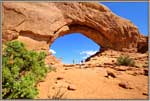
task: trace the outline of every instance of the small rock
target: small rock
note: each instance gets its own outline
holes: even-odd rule
[[[148,94],[144,92],[144,93],[141,94],[148,96]]]
[[[66,70],[68,70],[68,68],[63,69]]]
[[[76,90],[76,87],[73,85],[68,85],[67,89],[72,91]]]
[[[148,70],[146,69],[144,69],[144,75],[147,76],[148,76]]]
[[[112,71],[107,70],[107,76],[109,77],[110,76],[114,78],[116,78],[116,76],[114,72]]]
[[[120,85],[119,86],[126,89],[132,89],[132,86],[131,88],[128,82],[122,82],[118,84]]]
[[[52,62],[49,64],[53,65],[56,64]]]
[[[62,77],[58,77],[55,79],[60,80],[65,79]]]

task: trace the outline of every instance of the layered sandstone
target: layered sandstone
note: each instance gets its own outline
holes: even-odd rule
[[[133,49],[137,49],[139,43],[140,44],[145,45],[145,37],[140,35],[138,28],[130,21],[126,19],[120,17],[116,15],[109,9],[103,5],[101,4],[96,3],[70,2],[66,3],[62,2],[61,3],[55,2],[52,3],[48,2],[43,3],[39,2],[6,2],[2,4],[2,12],[3,16],[2,17],[2,24],[3,42],[10,40],[12,40],[18,38],[18,40],[22,41],[26,44],[29,49],[41,50],[48,50],[50,45],[54,42],[54,40],[61,36],[68,34],[70,34],[73,32],[79,32],[83,34],[105,49],[109,48],[117,50],[121,50],[124,48]],[[143,40],[140,39],[142,38]]]

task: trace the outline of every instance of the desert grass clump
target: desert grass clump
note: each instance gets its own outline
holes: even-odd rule
[[[119,56],[117,59],[117,63],[118,65],[129,66],[134,66],[135,65],[135,61],[131,58],[128,56]]]
[[[63,99],[64,95],[65,95],[66,91],[62,92],[61,88],[63,87],[60,87],[57,92],[53,95],[51,99],[56,100],[58,100]]]

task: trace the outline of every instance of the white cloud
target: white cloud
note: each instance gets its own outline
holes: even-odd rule
[[[84,56],[81,58],[85,59],[89,57],[90,56]]]
[[[53,53],[51,54],[57,54],[55,53],[57,52],[52,49],[50,49],[49,52]]]
[[[96,53],[98,51],[91,50],[88,50],[80,52],[80,55],[85,55],[81,58],[85,59],[90,56]]]

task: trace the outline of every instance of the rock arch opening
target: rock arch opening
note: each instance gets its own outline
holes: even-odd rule
[[[67,35],[73,33],[82,33],[82,35],[83,35],[94,41],[95,43],[101,47],[101,49],[102,49],[106,48],[105,49],[113,47],[109,39],[106,37],[101,33],[95,29],[92,28],[85,25],[79,24],[69,24],[71,25],[67,25],[62,27],[55,32],[54,31],[54,36],[51,38],[49,42],[50,46],[51,46],[52,43],[58,38],[62,36]]]
[[[61,37],[59,37],[51,44],[50,48],[50,52],[55,56],[56,56],[57,59],[61,59],[64,64],[76,64],[83,63],[86,59],[92,55],[93,55],[98,52],[99,52],[101,47],[90,38],[89,38],[82,33],[78,33],[80,32],[76,33],[68,33],[65,35]]]

